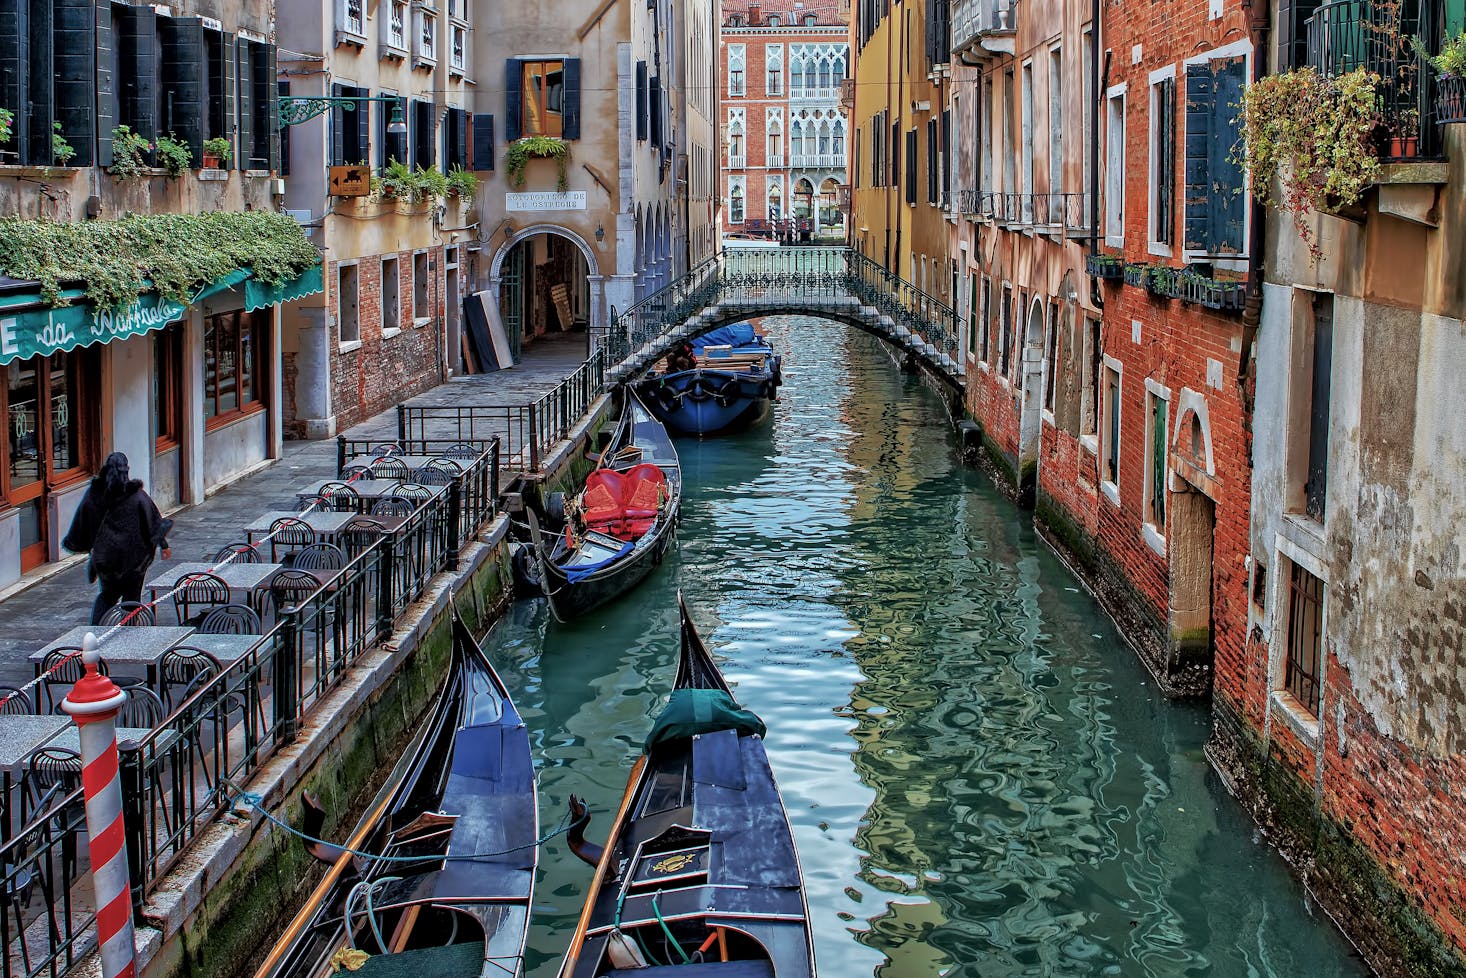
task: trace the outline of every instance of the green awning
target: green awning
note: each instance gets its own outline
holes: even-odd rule
[[[52,306],[42,303],[38,291],[0,297],[0,364],[139,335],[164,327],[182,317],[190,305],[162,299],[155,293],[146,293],[122,310],[99,309],[85,301],[83,290],[73,289],[61,292],[70,305]],[[324,291],[322,269],[318,263],[296,278],[272,287],[254,279],[249,269],[237,269],[203,288],[193,297],[193,302],[244,284],[246,311]]]

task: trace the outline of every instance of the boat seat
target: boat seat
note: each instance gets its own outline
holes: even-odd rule
[[[484,969],[485,943],[481,941],[402,951],[397,953],[372,955],[352,974],[353,978],[422,978],[425,974],[436,978],[478,978]]]
[[[682,964],[674,966],[657,966],[628,970],[615,970],[605,973],[603,978],[775,978],[775,973],[771,960],[711,962]]]
[[[622,541],[635,540],[650,530],[667,495],[665,473],[654,463],[640,463],[623,472],[603,468],[593,471],[588,477],[580,502],[584,522],[588,530],[606,533]]]

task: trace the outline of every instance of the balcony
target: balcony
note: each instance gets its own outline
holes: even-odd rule
[[[782,153],[768,153],[766,156],[766,168],[771,169],[783,169],[785,157]]]
[[[840,87],[840,105],[847,116],[853,115],[855,107],[855,85],[853,77],[841,80]]]
[[[1004,55],[1012,55],[1015,49],[1016,27],[1016,13],[1013,8],[1013,0],[957,0],[953,6],[951,27],[952,53],[961,63],[973,65]]]
[[[791,156],[791,167],[798,169],[844,169],[846,165],[846,157],[843,153],[807,154],[796,153]]]
[[[1410,43],[1410,37],[1419,36],[1428,51],[1437,51],[1446,33],[1444,4],[1415,0],[1337,0],[1322,4],[1306,22],[1307,63],[1329,78],[1362,68],[1379,75],[1377,88],[1385,133],[1380,142],[1380,159],[1386,163],[1441,159],[1444,149],[1443,133],[1434,104],[1439,75],[1423,62]]]
[[[822,86],[790,85],[789,98],[796,101],[817,101],[838,102],[841,97],[841,87],[837,85]]]
[[[728,167],[731,169],[746,169],[746,155],[741,153],[739,154],[730,154],[728,156]]]
[[[989,222],[1016,229],[1030,229],[1045,234],[1059,234],[1068,239],[1082,240],[1090,237],[1090,195],[1086,193],[1052,193],[1026,194],[971,190],[960,190],[953,193],[952,206],[970,221]]]

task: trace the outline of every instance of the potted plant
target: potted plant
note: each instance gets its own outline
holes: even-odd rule
[[[57,164],[64,166],[69,165],[69,161],[75,156],[75,150],[64,136],[61,123],[56,120],[53,124],[52,142],[53,156]]]
[[[166,171],[169,177],[177,177],[190,168],[192,163],[192,156],[189,148],[170,133],[164,136],[159,136],[156,142],[156,147],[158,162]]]
[[[1446,39],[1438,53],[1431,55],[1419,37],[1412,38],[1411,42],[1417,53],[1437,72],[1435,102],[1437,121],[1443,124],[1466,122],[1466,29],[1457,35]]]
[[[1100,254],[1094,254],[1087,257],[1086,268],[1087,273],[1096,278],[1103,280],[1117,280],[1123,277],[1125,264],[1123,259],[1120,255]]]
[[[1386,158],[1394,160],[1412,159],[1418,155],[1419,133],[1419,111],[1412,109],[1404,109],[1397,115],[1395,121],[1388,126],[1388,144],[1385,151]]]
[[[9,142],[13,133],[13,127],[14,113],[10,110],[4,108],[0,108],[0,144],[4,144]]]
[[[126,125],[119,125],[112,130],[113,162],[109,170],[116,176],[123,179],[137,179],[146,173],[148,166],[145,154],[151,151],[153,147],[150,141],[133,131]]]
[[[1144,285],[1150,295],[1158,297],[1171,297],[1175,291],[1175,273],[1169,266],[1156,264],[1149,267],[1146,272]]]
[[[1123,271],[1123,279],[1126,284],[1139,287],[1145,286],[1148,275],[1149,264],[1144,263],[1125,263]]]
[[[411,203],[416,201],[418,192],[412,170],[408,165],[392,159],[380,175],[373,180],[375,192],[383,199],[398,200]]]
[[[232,145],[226,137],[214,137],[205,140],[202,145],[202,165],[206,168],[223,168],[228,166],[232,157]]]
[[[1379,172],[1375,134],[1381,120],[1377,88],[1380,76],[1360,69],[1327,79],[1312,66],[1267,76],[1246,87],[1242,103],[1243,136],[1240,161],[1250,173],[1252,190],[1262,202],[1291,212],[1296,230],[1315,261],[1323,257],[1308,219],[1314,211],[1333,212],[1356,205]]]
[[[448,189],[448,194],[466,204],[475,198],[479,180],[470,172],[466,171],[463,167],[455,165],[447,175]]]
[[[449,190],[449,180],[447,175],[435,168],[425,168],[419,165],[413,175],[414,181],[418,189],[418,199],[446,198]]]
[[[529,136],[511,143],[506,150],[506,175],[511,186],[518,189],[524,185],[525,171],[531,158],[555,159],[558,169],[557,190],[562,192],[567,189],[568,184],[566,167],[570,148],[562,139],[546,136]]]

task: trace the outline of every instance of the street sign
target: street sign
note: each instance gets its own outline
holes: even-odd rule
[[[330,166],[329,171],[329,193],[334,196],[351,197],[369,196],[371,190],[370,185],[371,169],[363,165],[346,165],[344,166]]]

